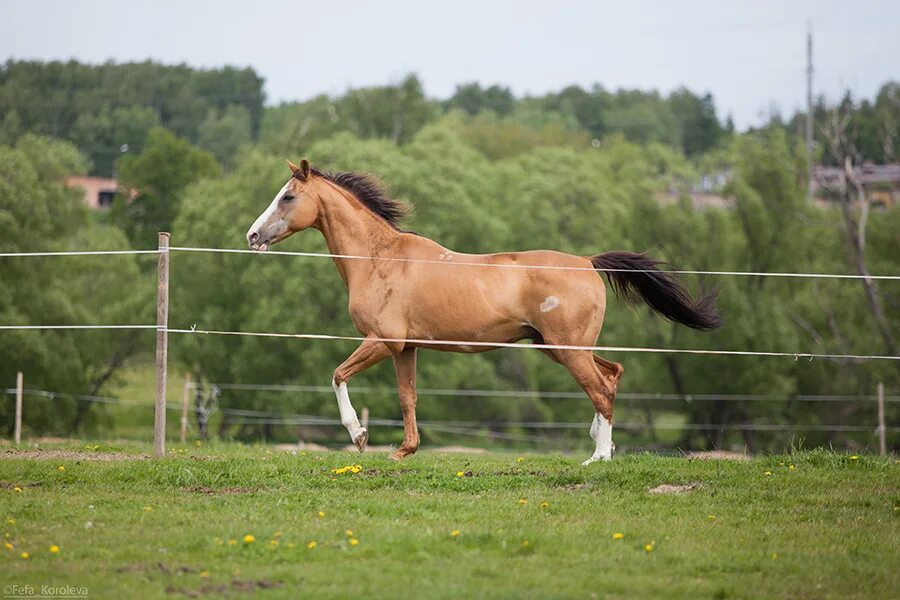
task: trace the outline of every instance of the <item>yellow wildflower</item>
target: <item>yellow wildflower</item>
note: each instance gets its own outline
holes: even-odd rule
[[[527,504],[527,499],[523,498],[518,499],[518,503],[519,505],[523,505]]]
[[[524,458],[522,457],[517,457],[516,461],[519,463],[523,462],[524,460]]]
[[[851,455],[849,458],[849,460],[853,461],[857,461],[859,458],[859,456],[857,455]]]
[[[652,542],[648,544],[645,544],[644,549],[648,553],[653,551],[654,549],[655,542]]]
[[[14,489],[15,492],[22,492],[22,488],[18,486],[15,486]]]
[[[23,560],[27,560],[30,558],[30,554],[27,552],[22,552],[21,555],[20,555]]]
[[[58,554],[60,551],[60,547],[54,544],[49,547],[49,552],[53,554]]]
[[[150,512],[154,509],[150,506],[144,506],[143,509],[146,512]]]
[[[5,549],[10,551],[14,549],[14,546],[10,542],[6,542],[5,545]]]
[[[354,537],[353,531],[351,529],[347,529],[346,531],[345,529],[345,534],[349,537]]]
[[[355,538],[351,538],[349,543],[350,543],[351,546],[356,546],[359,544],[359,540]]]
[[[793,464],[789,465],[789,470],[795,470],[795,466],[796,465]]]
[[[716,516],[712,514],[711,514],[707,516],[710,521],[712,521],[716,520]]]
[[[63,465],[59,465],[58,468],[59,471],[65,471],[65,466]]]
[[[270,539],[269,542],[270,547],[274,548],[278,546],[279,542],[277,539]]]
[[[307,548],[311,550],[317,547],[317,543],[315,541],[311,541],[307,544]]]
[[[454,530],[450,532],[451,537],[456,538],[460,536],[460,530]]]
[[[320,518],[324,518],[326,515],[327,514],[323,511],[319,511],[318,513],[318,517]]]
[[[764,475],[767,476],[771,476],[772,474],[772,472],[770,471],[765,471]]]
[[[527,540],[524,540],[522,543],[522,547],[524,548],[528,548],[530,544],[531,543]]]
[[[7,518],[7,524],[8,524],[12,525],[16,523],[15,519],[13,518]]]
[[[462,477],[464,476],[464,472],[462,471],[458,471],[456,474],[457,477]]]
[[[777,553],[773,553],[771,557],[772,560],[777,560],[777,556],[778,557]]]
[[[620,532],[613,533],[612,538],[612,539],[616,540],[620,540],[624,538],[624,534]]]
[[[243,537],[243,542],[248,544],[251,543],[255,542],[255,538],[252,534],[248,534]]]
[[[549,508],[549,503],[550,502],[544,501],[540,503],[540,508],[545,509]]]

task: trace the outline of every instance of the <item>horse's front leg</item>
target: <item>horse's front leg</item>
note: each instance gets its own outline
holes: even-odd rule
[[[416,348],[408,348],[393,357],[397,380],[401,408],[404,424],[404,439],[400,447],[389,456],[395,460],[401,460],[407,456],[416,452],[419,445],[419,434],[417,428],[415,411],[417,398],[416,389]]]
[[[365,450],[368,440],[368,432],[360,424],[355,410],[350,403],[347,381],[354,375],[376,364],[389,356],[391,352],[383,342],[367,339],[334,371],[333,388],[336,394],[342,423],[349,433],[352,440],[361,453]]]

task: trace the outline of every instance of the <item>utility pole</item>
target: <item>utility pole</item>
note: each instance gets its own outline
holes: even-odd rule
[[[808,166],[808,179],[807,198],[811,203],[813,194],[813,173],[814,169],[813,162],[813,94],[812,90],[813,80],[813,45],[811,21],[807,22],[807,65],[806,69],[807,97],[806,123],[805,130],[806,154]]]

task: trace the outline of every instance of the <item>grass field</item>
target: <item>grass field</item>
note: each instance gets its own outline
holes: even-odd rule
[[[14,585],[85,587],[89,598],[155,598],[218,595],[282,598],[482,597],[537,598],[890,598],[900,590],[900,465],[896,460],[816,451],[735,461],[628,455],[583,469],[574,457],[420,454],[398,464],[379,456],[333,452],[288,454],[261,447],[226,445],[173,447],[165,460],[143,459],[148,447],[81,443],[28,451],[0,447],[0,507],[7,547],[0,558],[0,579],[6,596]],[[678,494],[652,494],[647,491],[663,484],[694,485],[693,489]],[[335,473],[331,470],[358,464],[362,469]]]

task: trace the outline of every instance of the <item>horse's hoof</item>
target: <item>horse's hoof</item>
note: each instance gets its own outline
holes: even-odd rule
[[[367,446],[368,440],[368,432],[365,428],[353,441],[357,448],[360,453],[364,452]]]
[[[583,462],[581,466],[587,466],[595,462],[606,462],[611,460],[611,456],[593,456]]]
[[[405,458],[405,455],[403,454],[398,450],[393,452],[388,455],[388,458],[394,461],[400,462],[401,461]]]

